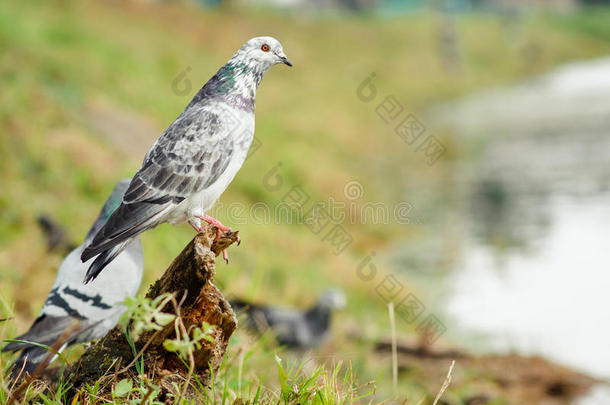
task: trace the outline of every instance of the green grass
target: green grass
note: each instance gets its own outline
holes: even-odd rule
[[[249,360],[259,348],[253,345],[238,360],[228,355],[215,378],[216,383],[209,389],[194,375],[191,381],[195,394],[187,399],[180,394],[183,390],[185,383],[176,384],[173,393],[167,395],[170,403],[182,404],[227,405],[238,403],[247,404],[271,403],[294,404],[342,404],[369,401],[376,390],[373,383],[359,385],[355,382],[353,372],[350,366],[345,366],[340,362],[336,364],[313,366],[304,360],[285,361],[268,351],[263,355],[274,357],[276,363],[274,381],[276,385],[270,385],[272,378],[265,378],[243,380],[243,369],[250,366]],[[30,384],[19,396],[20,400],[14,403],[57,404],[77,403],[92,404],[108,403],[113,404],[142,404],[142,398],[146,398],[146,404],[153,405],[167,403],[159,399],[160,387],[148,378],[145,373],[139,373],[133,378],[124,378],[116,382],[112,383],[112,372],[108,372],[106,383],[112,384],[110,389],[111,395],[102,395],[100,380],[87,384],[75,394],[71,392],[71,383],[60,375],[58,382],[54,384]],[[15,392],[18,385],[14,386],[0,375],[0,401],[5,404],[9,398],[9,392]]]
[[[15,317],[3,325],[1,337],[12,337],[28,327],[45,298],[62,257],[47,253],[35,224],[36,215],[45,211],[61,221],[74,239],[81,240],[117,179],[134,174],[142,158],[142,152],[180,112],[195,92],[248,37],[266,34],[280,38],[295,68],[275,67],[265,76],[258,95],[256,136],[262,142],[220,201],[226,206],[234,202],[249,206],[260,201],[274,207],[293,186],[301,185],[313,201],[355,202],[344,195],[344,185],[356,179],[365,192],[355,203],[380,202],[392,207],[404,200],[414,204],[413,213],[428,218],[426,225],[344,223],[355,242],[340,255],[334,255],[331,246],[302,224],[258,224],[251,221],[238,225],[243,242],[239,248],[230,248],[231,265],[220,265],[216,281],[224,293],[279,305],[306,306],[326,287],[339,286],[347,292],[348,308],[336,318],[332,341],[313,355],[316,371],[327,359],[352,365],[352,375],[357,384],[377,381],[377,399],[392,398],[390,361],[372,353],[373,340],[390,335],[385,303],[374,290],[385,275],[396,274],[409,290],[413,290],[401,274],[405,267],[447,266],[453,258],[450,252],[426,261],[400,262],[385,254],[399,246],[415,246],[427,234],[446,236],[435,218],[456,187],[445,179],[452,160],[463,158],[469,148],[430,121],[424,124],[448,146],[448,156],[430,168],[419,153],[403,143],[375,113],[376,105],[387,95],[393,95],[419,118],[430,103],[460,96],[472,90],[507,83],[550,70],[563,62],[606,55],[610,50],[609,31],[610,13],[605,10],[587,11],[567,16],[525,16],[517,26],[509,29],[494,15],[463,15],[457,19],[461,65],[458,71],[446,72],[439,61],[437,35],[439,22],[435,16],[422,14],[390,19],[334,15],[319,19],[261,10],[234,10],[202,11],[179,5],[104,2],[8,0],[0,6],[0,230],[0,318]],[[145,284],[155,280],[193,235],[191,228],[165,225],[142,236],[146,253]],[[401,371],[398,396],[412,398],[436,392],[438,381],[428,384],[417,370]],[[263,369],[270,376],[277,367],[271,351],[258,355],[241,377],[254,389]],[[379,98],[366,104],[356,96],[357,86],[373,71]],[[361,281],[355,269],[372,250],[379,273],[372,282]],[[276,192],[265,186],[265,175],[280,161],[283,184]],[[184,95],[173,93],[172,82],[189,66],[190,91]],[[151,137],[137,138],[125,120],[154,127]],[[138,151],[120,150],[108,134],[138,145]],[[415,325],[399,324],[399,335],[410,336]],[[432,312],[435,304],[427,299],[425,291],[414,291]],[[229,222],[226,212],[220,212],[220,219]],[[9,357],[1,356],[5,367]]]

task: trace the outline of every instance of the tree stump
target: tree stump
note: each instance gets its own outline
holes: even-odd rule
[[[215,272],[216,256],[238,239],[237,232],[224,233],[215,241],[216,227],[211,227],[199,234],[188,244],[160,278],[149,289],[147,297],[154,298],[165,293],[172,293],[179,303],[183,299],[180,311],[183,323],[187,329],[192,325],[199,326],[204,322],[217,326],[210,332],[214,342],[203,340],[201,349],[194,352],[195,366],[194,375],[204,384],[210,384],[210,370],[215,375],[221,365],[229,340],[237,325],[237,319],[229,303],[213,283]],[[74,393],[87,383],[93,385],[96,381],[101,380],[100,396],[110,394],[114,382],[127,377],[134,378],[137,374],[134,365],[124,370],[134,359],[134,355],[120,326],[116,326],[108,334],[87,350],[79,360],[67,371],[67,377],[72,379]],[[146,377],[162,389],[161,396],[170,392],[176,395],[172,383],[183,383],[188,371],[180,359],[173,353],[167,352],[163,346],[164,341],[175,337],[173,321],[155,336],[154,331],[142,333],[135,345],[138,353],[147,342],[148,345],[143,355]],[[167,308],[167,312],[171,312],[171,303]],[[187,390],[186,396],[195,394]]]

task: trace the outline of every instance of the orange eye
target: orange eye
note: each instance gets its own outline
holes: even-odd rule
[[[268,44],[264,44],[261,46],[261,50],[265,52],[267,52],[271,49],[270,48]]]

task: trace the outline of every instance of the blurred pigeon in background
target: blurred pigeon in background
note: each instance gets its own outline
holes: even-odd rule
[[[308,310],[304,311],[251,304],[242,300],[231,300],[230,304],[238,315],[242,313],[247,317],[246,325],[261,335],[270,328],[274,333],[279,344],[292,348],[311,348],[319,346],[328,336],[330,328],[332,311],[345,308],[346,300],[344,293],[338,289],[327,289],[319,298],[315,305]]]
[[[203,229],[202,221],[218,228],[218,232],[227,232],[231,229],[206,214],[229,184],[243,164],[252,141],[254,132],[254,112],[256,91],[264,73],[275,64],[292,65],[285,55],[281,45],[276,39],[269,37],[257,37],[246,42],[220,70],[202,87],[178,118],[170,125],[150,149],[128,188],[121,205],[113,214],[84,251],[81,257],[83,261],[96,257],[86,275],[85,282],[92,280],[139,234],[160,224],[166,222],[176,225],[187,221],[198,233]],[[222,255],[227,261],[226,250]]]
[[[105,273],[93,282],[86,285],[82,283],[82,276],[90,263],[81,263],[80,256],[83,250],[120,204],[131,179],[123,179],[115,187],[90,231],[81,245],[68,254],[60,266],[54,283],[39,316],[28,331],[16,339],[50,346],[57,341],[71,325],[78,322],[78,326],[68,337],[59,352],[69,345],[87,341],[104,336],[114,326],[125,309],[120,303],[128,296],[134,296],[140,287],[143,273],[143,253],[140,238],[134,238],[122,253],[114,260]],[[14,379],[23,370],[31,373],[48,354],[47,350],[38,346],[14,342],[4,346],[2,352],[23,350],[15,363],[12,374]]]
[[[69,239],[63,227],[58,224],[57,222],[47,215],[41,214],[37,219],[38,224],[43,232],[46,240],[48,251],[63,254],[67,254],[78,246],[73,241]]]

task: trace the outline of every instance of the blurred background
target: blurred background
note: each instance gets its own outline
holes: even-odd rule
[[[39,311],[63,256],[48,251],[35,217],[45,213],[62,225],[70,239],[80,243],[117,180],[134,175],[149,147],[202,86],[248,38],[267,34],[278,38],[295,67],[278,66],[267,73],[258,91],[256,138],[249,158],[212,213],[241,234],[242,245],[230,248],[231,264],[219,264],[216,281],[223,293],[267,305],[308,308],[326,288],[340,288],[346,295],[346,309],[335,313],[329,339],[316,349],[294,353],[252,338],[241,330],[234,338],[227,368],[243,349],[254,352],[243,374],[255,385],[260,377],[271,386],[277,384],[273,353],[319,365],[350,364],[358,385],[377,384],[374,400],[414,404],[425,395],[431,404],[453,358],[456,362],[452,384],[443,397],[446,404],[609,404],[610,354],[608,229],[610,222],[610,2],[566,0],[368,0],[32,1],[4,0],[0,6],[0,316],[12,320],[2,324],[2,339],[24,331]],[[164,225],[143,235],[145,258],[144,292],[194,235],[191,227]],[[388,305],[393,301],[399,346],[397,385],[393,384]],[[302,216],[277,208],[296,201],[303,206]],[[315,214],[316,225],[301,219]]]

